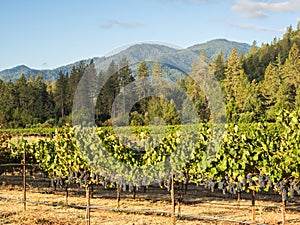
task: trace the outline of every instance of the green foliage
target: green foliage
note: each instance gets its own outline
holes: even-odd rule
[[[10,145],[9,144],[9,140],[11,139],[11,135],[10,135],[6,133],[0,132],[0,164],[4,164],[9,163],[12,161],[12,149]]]
[[[67,178],[74,173],[84,175],[89,182],[99,182],[90,176],[97,174],[112,182],[126,182],[137,186],[141,180],[147,177],[146,184],[159,180],[165,180],[171,172],[176,174],[176,179],[181,181],[188,177],[191,182],[204,182],[214,186],[216,181],[227,191],[263,191],[273,188],[281,194],[298,187],[300,182],[300,155],[299,151],[300,127],[300,111],[279,111],[276,115],[276,119],[274,123],[261,122],[257,123],[251,123],[227,124],[223,136],[223,141],[220,146],[212,141],[212,124],[172,126],[120,127],[116,130],[110,127],[98,128],[74,128],[66,127],[61,130],[57,130],[51,137],[30,143],[24,140],[15,145],[9,143],[10,136],[4,133],[0,134],[0,145],[1,163],[22,162],[23,152],[26,151],[26,163],[38,164],[40,168],[52,178],[60,177],[67,182]],[[118,134],[131,134],[126,136],[118,136]]]
[[[49,176],[53,176],[66,177],[72,172],[78,172],[86,169],[83,167],[87,166],[79,149],[76,142],[74,135],[73,129],[67,127],[62,131],[56,131],[54,135],[49,139],[41,139],[35,143],[33,143],[31,147],[33,150],[35,158],[41,169],[46,172]]]

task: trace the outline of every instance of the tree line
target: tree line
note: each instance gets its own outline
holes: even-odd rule
[[[222,90],[227,113],[227,121],[235,123],[243,122],[270,121],[275,121],[276,112],[282,108],[291,111],[300,107],[300,79],[299,75],[300,69],[300,25],[294,31],[291,25],[281,39],[275,39],[269,44],[263,44],[259,49],[254,42],[248,55],[239,54],[235,48],[225,60],[222,51],[210,62],[206,59],[205,52],[201,52],[200,58],[208,63],[208,68],[218,81]],[[74,95],[79,82],[87,69],[93,64],[92,60],[89,64],[80,63],[68,73],[60,72],[56,81],[52,83],[44,80],[42,74],[35,77],[26,78],[23,74],[16,82],[4,82],[0,79],[0,88],[2,95],[0,99],[0,127],[14,128],[18,127],[53,126],[61,126],[67,123],[71,123],[71,119]],[[132,92],[126,94],[125,89],[126,85],[131,84],[137,79],[145,80],[155,77],[161,78],[162,82],[158,84],[157,96],[179,95],[177,100],[182,110],[187,106],[184,97],[170,89],[167,83],[162,81],[165,74],[164,66],[157,62],[150,62],[142,61],[135,72],[133,72],[128,60],[124,57],[117,63],[113,61],[109,64],[108,69],[99,73],[98,77],[108,76],[109,78],[100,91],[95,101],[95,120],[98,126],[111,125],[113,117],[118,119],[118,115],[112,115],[112,108],[115,99],[118,95],[124,97],[124,105],[128,105],[132,95],[137,95],[139,100],[131,107],[129,120],[132,125],[147,125],[158,117],[162,118],[166,124],[177,124],[181,123],[179,114],[174,102],[159,97],[147,96],[141,82],[136,82]],[[206,95],[198,85],[196,81],[186,75],[177,80],[177,85],[189,95],[198,113],[201,122],[208,122],[211,118],[209,106]],[[196,65],[192,65],[191,73],[199,70]]]

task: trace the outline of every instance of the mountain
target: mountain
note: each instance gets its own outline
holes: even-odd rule
[[[249,51],[251,47],[249,44],[232,41],[229,41],[225,39],[215,39],[201,44],[197,44],[187,48],[189,50],[194,52],[198,54],[200,54],[200,52],[205,51],[208,60],[212,60],[213,56],[217,55],[218,54],[222,51],[224,55],[225,58],[227,58],[229,54],[232,50],[234,48],[236,48],[239,53],[243,54],[247,54]]]
[[[64,73],[70,72],[73,66],[79,65],[79,61],[65,66],[60,67],[50,70],[51,69],[43,70],[32,69],[24,65],[17,66],[10,69],[5,69],[7,70],[0,71],[0,79],[4,81],[10,81],[10,80],[14,82],[19,79],[22,74],[24,74],[28,79],[31,75],[35,77],[41,72],[45,80],[55,81],[57,78],[60,71]],[[87,63],[91,60],[83,60],[83,62]]]
[[[93,59],[98,70],[106,70],[111,61],[119,62],[122,57],[126,57],[129,61],[134,72],[137,67],[138,63],[143,60],[152,61],[160,61],[162,64],[169,69],[165,69],[171,77],[175,70],[184,73],[188,73],[190,69],[192,62],[199,56],[200,52],[205,51],[208,60],[212,60],[215,55],[222,51],[224,54],[225,59],[234,47],[241,53],[246,54],[250,51],[251,46],[245,43],[242,43],[231,41],[224,39],[215,39],[217,40],[212,40],[205,43],[194,45],[185,49],[180,49],[158,44],[145,44],[147,43],[133,45],[111,56],[105,57],[95,57]],[[35,77],[41,72],[45,80],[55,81],[57,78],[60,71],[64,73],[71,71],[72,67],[77,65],[80,61],[50,70],[40,70],[32,69],[24,65],[17,66],[13,68],[0,71],[0,79],[4,81],[17,81],[23,73],[27,78],[32,75]],[[87,63],[92,59],[86,59],[82,62]]]

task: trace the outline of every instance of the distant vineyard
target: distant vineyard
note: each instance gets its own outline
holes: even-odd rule
[[[62,128],[47,128],[49,127],[42,128],[38,127],[36,128],[18,128],[4,129],[0,129],[0,132],[5,133],[12,135],[16,135],[31,136],[46,136],[52,134],[54,134],[55,130],[60,129]]]

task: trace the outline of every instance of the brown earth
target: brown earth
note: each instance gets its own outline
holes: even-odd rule
[[[144,194],[143,189],[138,190],[136,199],[132,199],[132,194],[127,192],[122,192],[121,196],[120,209],[129,209],[124,212],[118,212],[95,209],[91,209],[91,224],[142,225],[157,225],[161,224],[166,225],[171,224],[171,219],[169,215],[162,213],[129,213],[130,210],[153,210],[171,212],[171,207],[170,194],[164,189],[150,186]],[[220,193],[210,193],[202,187],[198,187],[195,185],[190,185],[187,192],[183,197],[183,202],[180,207],[182,214],[191,214],[197,216],[204,216],[212,218],[232,219],[238,221],[251,222],[252,218],[252,212],[250,196],[244,193],[239,207],[234,196]],[[85,209],[79,209],[62,206],[57,206],[37,205],[28,203],[26,212],[22,203],[0,200],[0,224],[20,224],[24,225],[41,224],[53,225],[74,224],[86,224],[85,215]],[[32,177],[28,176],[27,191],[27,200],[35,202],[43,202],[59,204],[65,204],[66,200],[65,193],[63,188],[59,188],[55,191],[51,188],[47,187],[49,181],[45,178]],[[257,194],[256,209],[256,222],[268,224],[281,224],[282,217],[280,207],[280,197],[274,193],[264,194]],[[18,200],[23,200],[23,195],[21,180],[21,176],[2,175],[0,178],[0,197]],[[116,193],[115,189],[103,189],[100,185],[94,188],[91,205],[112,209],[116,208]],[[286,218],[288,224],[300,224],[300,214],[299,209],[300,197],[296,196],[294,199],[290,199],[287,205]],[[70,190],[68,204],[85,206],[86,202],[84,190],[74,186]],[[198,220],[190,220],[177,218],[176,224],[183,224],[187,225],[198,224],[239,224],[222,221]]]

